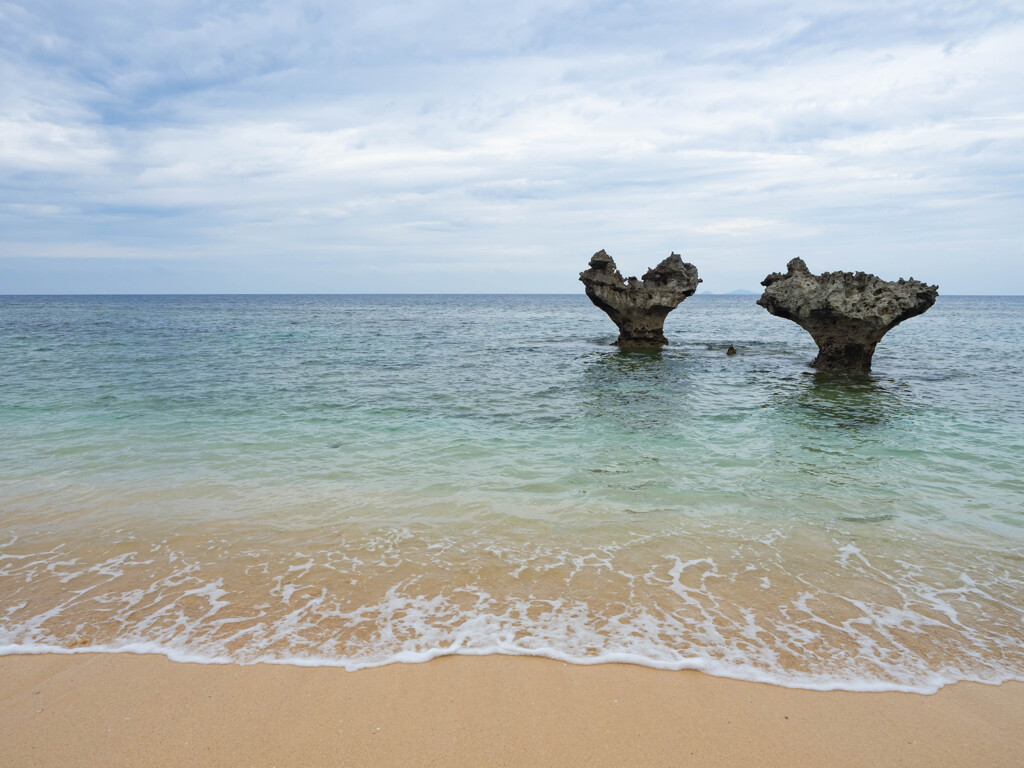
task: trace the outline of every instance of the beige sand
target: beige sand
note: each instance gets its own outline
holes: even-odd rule
[[[91,654],[71,656],[21,656],[0,658],[0,766],[599,766],[1024,766],[1024,684],[949,686],[936,695],[819,693],[713,678],[696,672],[666,672],[625,665],[573,666],[545,659],[498,657],[445,657],[426,664],[391,666],[358,672],[259,665],[252,667],[176,664],[159,657]]]

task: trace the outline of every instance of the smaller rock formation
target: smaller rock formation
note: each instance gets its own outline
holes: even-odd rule
[[[939,288],[913,279],[890,282],[862,272],[842,272],[811,274],[803,260],[796,257],[788,263],[786,273],[769,274],[761,284],[766,288],[757,303],[774,315],[794,321],[811,334],[820,351],[811,366],[824,370],[864,373],[870,371],[872,358],[876,345],[888,331],[904,320],[922,314],[935,303]]]
[[[616,344],[623,346],[658,346],[668,343],[662,329],[666,316],[686,298],[694,294],[700,280],[695,266],[682,261],[680,255],[673,253],[656,267],[648,270],[641,280],[631,276],[625,280],[616,268],[614,260],[602,249],[591,257],[588,269],[580,273],[579,279],[584,283],[587,296],[616,323],[620,332]]]
[[[728,356],[736,355],[737,351],[734,346],[730,344],[726,352]]]

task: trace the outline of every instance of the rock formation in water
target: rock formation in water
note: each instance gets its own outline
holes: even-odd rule
[[[910,278],[891,282],[863,272],[826,272],[816,276],[811,274],[803,260],[796,257],[788,263],[786,273],[772,273],[761,283],[766,288],[757,303],[774,315],[794,321],[810,334],[818,346],[819,352],[811,366],[824,370],[864,373],[870,371],[872,357],[877,344],[888,331],[904,320],[922,314],[935,303],[939,288]]]
[[[658,346],[668,343],[662,329],[666,316],[686,298],[693,295],[700,281],[695,265],[683,262],[678,254],[673,253],[638,280],[635,276],[624,279],[617,269],[613,259],[602,249],[591,257],[588,269],[580,273],[579,279],[584,283],[587,296],[616,323],[620,332],[616,344],[623,346]]]

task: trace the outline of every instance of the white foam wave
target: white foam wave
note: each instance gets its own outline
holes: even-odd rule
[[[626,663],[667,670],[696,670],[716,676],[815,690],[932,692],[960,680],[991,683],[1024,678],[1024,644],[1019,577],[1010,577],[999,554],[978,553],[967,569],[955,563],[924,567],[862,544],[838,541],[785,555],[786,535],[778,533],[715,544],[674,531],[637,535],[594,546],[531,543],[528,538],[499,541],[488,531],[479,540],[417,535],[403,528],[321,549],[272,550],[236,547],[175,549],[168,544],[102,556],[97,567],[63,548],[8,558],[0,568],[0,653],[157,653],[182,662],[332,666],[354,670],[394,663],[417,663],[445,655],[522,655],[547,657],[574,664]]]

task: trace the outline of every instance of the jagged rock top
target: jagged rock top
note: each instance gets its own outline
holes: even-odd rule
[[[680,254],[673,253],[655,267],[649,269],[639,281],[636,277],[624,278],[618,270],[612,257],[602,249],[591,257],[588,270],[580,273],[580,280],[588,287],[592,284],[601,284],[626,292],[636,299],[646,298],[645,304],[649,304],[651,300],[657,299],[659,303],[673,308],[686,298],[695,292],[700,280],[695,266],[682,261]]]
[[[904,320],[921,314],[934,304],[938,294],[938,286],[927,284],[912,278],[886,281],[865,272],[826,272],[813,276],[802,259],[796,258],[788,263],[786,273],[772,273],[761,282],[766,289],[757,302],[771,313],[797,322],[806,328],[808,324],[853,323],[865,330],[869,328],[885,332]]]

